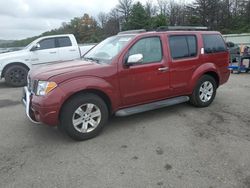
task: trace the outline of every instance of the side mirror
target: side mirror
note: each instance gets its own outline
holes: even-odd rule
[[[133,54],[135,55],[131,55],[129,56],[127,61],[126,64],[129,65],[140,63],[144,62],[143,61],[143,55],[141,54]]]
[[[38,43],[34,45],[31,49],[31,51],[35,51],[40,49],[40,44]]]

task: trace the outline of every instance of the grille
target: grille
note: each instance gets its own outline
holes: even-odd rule
[[[28,90],[32,93],[34,94],[36,92],[37,84],[38,83],[37,80],[32,80],[29,76],[28,78]]]

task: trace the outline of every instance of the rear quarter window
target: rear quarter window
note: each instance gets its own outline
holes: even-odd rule
[[[205,53],[209,54],[212,53],[216,53],[223,52],[227,51],[227,49],[224,41],[221,35],[217,34],[206,34],[202,35],[203,37],[204,49]]]

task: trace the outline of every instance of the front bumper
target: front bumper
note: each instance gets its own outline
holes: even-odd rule
[[[25,106],[25,108],[26,114],[30,121],[37,124],[40,124],[40,122],[35,119],[35,115],[32,109],[31,108],[31,100],[32,94],[29,92],[27,87],[24,87],[23,90],[23,95],[22,99],[23,103]]]
[[[38,124],[42,123],[51,126],[57,126],[59,123],[59,114],[61,101],[62,97],[61,98],[60,92],[52,92],[52,94],[45,97],[33,95],[28,89],[27,87],[24,87],[22,100],[25,106],[26,115],[31,122]]]

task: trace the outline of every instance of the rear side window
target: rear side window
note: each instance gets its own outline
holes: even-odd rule
[[[59,37],[61,38],[57,38],[59,48],[60,47],[65,47],[72,46],[72,45],[71,41],[69,37]]]
[[[192,35],[177,35],[175,36],[170,36],[169,39],[169,44],[172,58],[175,59],[186,58],[191,57],[195,57],[197,54],[197,41],[196,36]]]
[[[186,36],[187,42],[188,42],[189,52],[189,56],[191,57],[195,57],[197,54],[197,44],[196,37],[194,36]]]
[[[222,35],[216,34],[206,34],[208,35],[203,35],[203,40],[205,53],[209,54],[210,53],[215,53],[227,51],[227,49],[223,39],[221,36]]]

